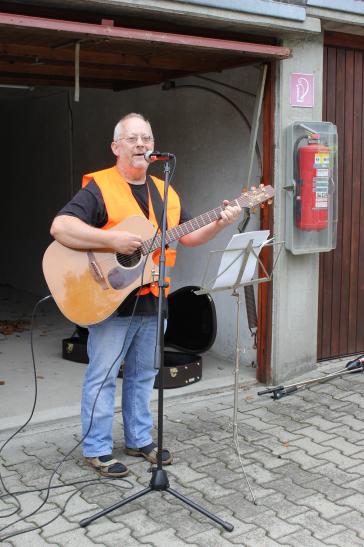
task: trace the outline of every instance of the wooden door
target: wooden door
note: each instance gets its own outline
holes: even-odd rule
[[[318,360],[326,359],[358,353],[364,353],[364,120],[364,38],[347,35],[330,34],[326,35],[324,53],[324,75],[323,120],[330,121],[337,125],[338,133],[338,162],[339,160],[337,246],[334,251],[320,254],[319,316],[318,325]]]

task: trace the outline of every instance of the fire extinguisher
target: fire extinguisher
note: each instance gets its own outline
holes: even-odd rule
[[[296,142],[294,148],[294,178],[296,182],[295,205],[295,222],[298,229],[305,230],[322,230],[328,227],[329,189],[330,149],[321,142],[321,138],[319,134],[315,133],[308,136],[301,136]],[[307,139],[307,144],[303,146],[299,146],[303,139]]]

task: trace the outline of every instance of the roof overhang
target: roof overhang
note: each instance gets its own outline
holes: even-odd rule
[[[80,84],[85,87],[106,88],[118,90],[127,88],[160,83],[170,79],[198,73],[212,72],[256,62],[286,59],[291,55],[291,51],[287,48],[274,45],[192,35],[163,32],[153,30],[115,26],[111,20],[104,20],[99,24],[4,13],[0,13],[0,84],[8,84],[73,86],[75,70],[75,57],[76,43],[80,46],[79,61]]]

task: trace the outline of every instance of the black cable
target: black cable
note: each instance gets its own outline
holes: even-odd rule
[[[201,75],[195,74],[194,77],[208,81],[213,83],[217,85],[219,85],[246,95],[256,98],[256,94],[242,89],[232,85],[225,82],[222,82],[218,80]]]
[[[113,368],[120,358],[124,350],[127,334],[135,314],[140,295],[137,295],[126,331],[122,348],[110,367],[97,393],[92,409],[90,419],[90,424],[85,434],[80,440],[60,461],[53,471],[49,480],[47,488],[47,493],[43,502],[33,511],[10,524],[0,529],[1,532],[13,525],[23,521],[38,512],[46,503],[50,495],[51,483],[58,470],[75,449],[83,442],[89,433],[92,426],[95,408],[99,395]],[[0,455],[2,450],[10,440],[14,438],[30,421],[34,413],[37,397],[37,384],[35,363],[33,347],[33,325],[35,312],[39,304],[53,296],[49,295],[39,301],[33,309],[31,331],[31,346],[35,385],[35,398],[31,414],[25,424],[20,428],[4,443],[0,449]],[[18,507],[13,513],[2,516],[2,518],[11,516],[19,511],[20,507],[19,501],[6,488],[0,475],[1,481],[6,492],[16,500]],[[159,230],[162,219],[163,213],[160,216],[153,238],[150,244],[149,250],[152,249]],[[141,278],[141,287],[143,284],[143,279],[146,262],[145,260],[142,271]],[[176,158],[174,158],[173,170],[170,177],[170,181],[175,171],[176,163]],[[56,518],[62,514],[61,512]],[[23,531],[18,533],[25,533]]]
[[[25,423],[18,428],[0,447],[0,455],[3,450],[8,443],[19,433],[26,427],[33,417],[37,401],[38,391],[36,372],[35,360],[34,356],[33,335],[34,324],[35,314],[37,309],[40,304],[53,297],[50,294],[37,302],[33,308],[31,320],[30,339],[31,350],[33,370],[34,388],[34,396],[32,408],[29,416]],[[19,508],[12,513],[4,515],[0,515],[0,518],[3,518],[11,516],[16,513],[17,513],[20,508],[18,500],[14,498]],[[0,481],[2,486],[7,493],[11,496],[11,494],[8,490],[0,472]]]
[[[22,530],[17,531],[2,537],[0,537],[0,541],[4,541],[13,537],[19,535],[40,529],[44,528],[53,522],[62,515],[65,511],[68,504],[73,497],[83,489],[96,484],[103,484],[119,490],[126,489],[121,486],[114,483],[105,482],[106,479],[93,479],[86,481],[77,481],[63,485],[56,485],[50,488],[54,489],[57,488],[62,488],[82,482],[88,483],[80,487],[68,497],[64,505],[61,509],[59,513],[51,519],[40,525]],[[122,478],[124,479],[110,479],[110,481],[120,480],[126,484],[130,485],[130,488],[125,488],[128,490],[133,488],[134,486],[128,479]],[[24,495],[31,492],[38,491],[49,490],[49,487],[27,491],[20,492]],[[12,526],[19,521],[19,520],[11,524],[6,527],[7,528]],[[30,516],[31,516],[35,513],[30,514],[32,515],[28,515],[21,520],[24,520]],[[4,530],[5,528],[1,529]]]

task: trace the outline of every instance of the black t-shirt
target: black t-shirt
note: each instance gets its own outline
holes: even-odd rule
[[[101,228],[107,223],[108,219],[107,212],[101,191],[93,179],[84,188],[80,189],[78,193],[60,210],[57,216],[62,215],[74,216],[94,227]],[[157,313],[158,299],[150,293],[139,298],[135,312],[138,315],[153,315]],[[149,197],[147,183],[139,185],[130,184],[131,191],[146,217],[149,218]],[[127,316],[133,313],[136,297],[137,288],[123,302],[118,309],[118,315]],[[181,212],[179,224],[187,221],[192,218],[181,205]],[[152,207],[156,209],[154,202]],[[155,210],[156,216],[159,214]]]

